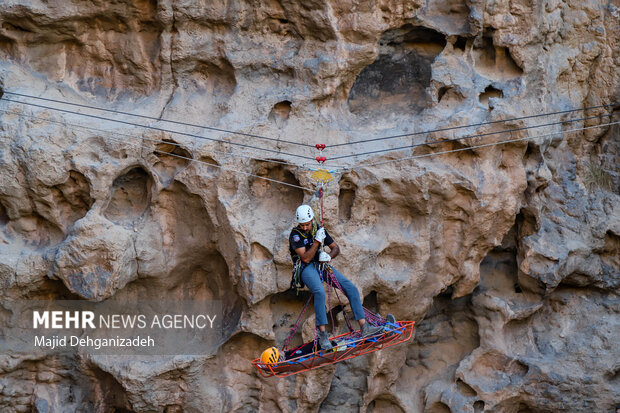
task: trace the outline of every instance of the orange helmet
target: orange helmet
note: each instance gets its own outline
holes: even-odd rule
[[[279,358],[279,352],[277,348],[275,347],[270,347],[263,352],[261,356],[261,361],[264,363],[269,364],[273,364],[278,362]]]

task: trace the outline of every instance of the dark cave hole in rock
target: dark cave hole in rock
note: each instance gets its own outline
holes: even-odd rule
[[[465,99],[461,92],[458,91],[458,89],[451,86],[442,86],[437,92],[437,103],[441,103],[443,107],[444,106],[449,107],[453,107],[463,102]]]
[[[523,70],[517,64],[512,57],[509,50],[505,47],[495,47],[493,40],[492,33],[488,32],[484,36],[475,39],[472,53],[473,53],[475,61],[475,70],[489,79],[500,80],[505,80],[519,77],[523,74]]]
[[[393,413],[405,413],[405,411],[395,400],[391,400],[387,398],[383,397],[379,397],[374,400],[368,405],[367,412],[370,413],[390,412]]]
[[[470,386],[460,379],[457,379],[456,384],[457,384],[457,388],[462,395],[469,397],[473,397],[477,395],[476,391]]]
[[[200,161],[204,163],[215,166],[219,166],[219,163],[209,156],[202,156],[201,158],[200,156]]]
[[[0,225],[6,225],[9,221],[9,219],[6,209],[2,203],[0,203]]]
[[[201,156],[199,159],[201,166],[206,168],[208,174],[212,174],[217,172],[220,171],[220,167],[219,169],[220,164],[210,156]]]
[[[467,43],[467,38],[461,36],[457,36],[457,38],[453,45],[454,47],[463,51],[465,50]]]
[[[279,123],[287,120],[290,115],[292,102],[288,101],[289,100],[285,100],[275,104],[272,109],[268,117],[272,121]]]
[[[451,408],[450,410],[449,406],[442,402],[437,401],[439,402],[435,402],[424,412],[433,413],[451,413]]]
[[[41,287],[27,293],[23,297],[24,299],[33,300],[79,300],[83,298],[78,295],[70,291],[64,283],[60,280],[45,279],[40,282]]]
[[[2,28],[8,31],[16,31],[26,33],[32,33],[32,30],[26,28],[14,22],[13,23],[7,22],[2,23]]]
[[[608,381],[617,382],[615,381],[620,381],[620,366],[616,366],[609,371],[604,374],[605,379]]]
[[[196,62],[188,77],[196,87],[199,90],[207,93],[219,100],[226,99],[234,93],[237,85],[235,69],[233,65],[225,57],[211,61],[200,61]]]
[[[97,366],[93,364],[90,368],[94,378],[97,379],[92,382],[94,389],[93,393],[102,396],[102,401],[107,409],[115,412],[132,413],[134,412],[130,409],[130,405],[127,399],[127,395],[123,387],[116,379],[113,375],[101,369]]]
[[[480,102],[488,106],[489,104],[489,99],[492,98],[502,98],[503,96],[503,91],[492,86],[487,86],[484,91],[484,92],[479,95],[479,98]]]
[[[521,209],[519,213],[517,214],[515,222],[516,228],[516,235],[518,239],[521,239],[528,236],[535,234],[539,229],[539,224],[538,224],[535,216],[526,209]]]
[[[604,245],[602,249],[601,257],[603,266],[603,271],[609,270],[610,276],[620,265],[620,236],[615,234],[610,230],[608,230],[605,235],[605,241]]]
[[[474,49],[482,52],[482,53],[478,60],[478,63],[484,63],[489,66],[494,66],[496,56],[495,51],[495,47],[493,43],[492,33],[487,30],[482,38],[477,38],[474,42]]]
[[[3,55],[8,56],[19,56],[19,46],[16,40],[0,35],[0,51]]]
[[[441,87],[438,92],[438,100],[440,103],[442,99],[446,92],[452,88],[448,87],[444,86],[445,87]]]
[[[408,113],[412,111],[419,112],[426,106],[426,89],[430,86],[431,72],[431,64],[444,48],[447,42],[444,35],[434,30],[424,27],[408,24],[400,28],[384,32],[379,42],[379,55],[373,63],[363,69],[357,77],[350,91],[348,101],[350,111],[355,114],[371,114],[377,112],[397,112]]]
[[[437,295],[437,297],[444,298],[451,298],[454,290],[454,287],[451,285],[449,285]]]
[[[519,278],[518,261],[517,257],[518,251],[517,247],[518,243],[518,225],[516,221],[514,226],[504,235],[501,245],[496,247],[490,251],[480,264],[481,283],[488,288],[495,288],[507,293],[522,293],[522,287],[519,283]]]
[[[353,183],[346,179],[341,179],[339,184],[338,207],[338,215],[340,221],[347,221],[351,219],[352,209],[353,205],[355,201],[356,193],[356,187]]]
[[[140,217],[146,210],[150,203],[152,180],[151,176],[141,167],[135,167],[126,173],[116,178],[113,182],[110,201],[104,213],[106,218],[116,223],[128,223]]]
[[[193,157],[189,151],[173,140],[165,140],[165,141],[157,144],[154,153],[158,160],[153,166],[153,167],[160,178],[165,187],[170,183],[179,172],[187,167]]]
[[[373,290],[363,298],[363,306],[373,312],[378,313],[379,309],[377,291]]]
[[[517,411],[517,413],[534,413],[535,411],[527,405],[523,403],[519,403]]]
[[[528,144],[526,148],[526,153],[525,151],[524,158],[526,158],[531,156],[535,153],[536,149],[536,146],[531,143],[533,142],[528,142]]]
[[[479,400],[473,403],[475,404],[473,405],[474,409],[474,413],[482,413],[484,410],[485,404],[483,401]]]

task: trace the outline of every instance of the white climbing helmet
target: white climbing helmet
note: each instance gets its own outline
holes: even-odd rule
[[[308,205],[302,205],[297,208],[296,213],[296,219],[298,223],[305,223],[310,221],[314,218],[314,214],[312,208]]]

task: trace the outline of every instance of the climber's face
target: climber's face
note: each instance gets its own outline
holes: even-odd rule
[[[305,233],[309,233],[312,227],[312,220],[305,223],[299,223],[299,226],[301,230]]]

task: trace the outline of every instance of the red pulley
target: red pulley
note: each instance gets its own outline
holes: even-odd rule
[[[321,163],[325,162],[327,158],[324,156],[322,156],[318,157],[318,155],[315,159],[317,160],[317,162]]]
[[[326,148],[326,144],[316,144],[315,147],[320,151]]]

